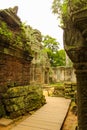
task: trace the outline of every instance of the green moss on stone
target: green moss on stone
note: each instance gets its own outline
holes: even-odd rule
[[[46,103],[45,96],[44,98],[41,86],[37,85],[36,86],[34,85],[32,86],[21,86],[10,88],[8,88],[7,93],[3,95],[4,100],[3,101],[6,107],[6,111],[8,112],[10,117],[12,118],[17,117],[20,115],[22,115],[27,112],[30,112],[31,111],[39,108]]]

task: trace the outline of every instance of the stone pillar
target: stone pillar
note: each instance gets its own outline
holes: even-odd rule
[[[78,48],[75,49],[75,48],[67,50],[66,48],[66,50],[68,54],[73,62],[75,70],[77,81],[77,98],[78,114],[78,122],[79,130],[87,130],[87,47],[80,47],[80,49],[78,45]]]
[[[77,97],[78,103],[77,101],[78,105],[78,122],[79,130],[87,130],[87,62],[83,63],[74,64],[74,66],[76,70],[77,85]]]
[[[86,39],[87,35],[87,19],[86,15],[84,16],[85,12],[84,14],[83,12],[81,16],[81,12],[80,12],[71,18],[75,19],[74,20],[69,22],[67,25],[67,27],[64,31],[64,46],[65,50],[67,53],[69,57],[73,63],[75,70],[77,81],[77,98],[78,114],[78,124],[79,130],[87,130],[87,37]],[[86,13],[87,15],[87,12]]]

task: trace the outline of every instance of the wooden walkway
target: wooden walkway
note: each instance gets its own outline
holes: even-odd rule
[[[54,97],[46,97],[47,103],[47,104],[42,107],[38,110],[32,115],[26,119],[18,125],[10,130],[60,130],[66,116],[69,106],[71,101],[69,99]]]

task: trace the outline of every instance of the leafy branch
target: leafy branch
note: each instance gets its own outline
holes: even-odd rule
[[[71,18],[72,13],[81,9],[85,9],[83,8],[87,7],[87,0],[53,0],[52,7],[52,13],[56,14],[58,17],[59,19],[60,17],[60,24],[63,29],[67,23]]]

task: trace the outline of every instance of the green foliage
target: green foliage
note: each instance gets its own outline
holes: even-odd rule
[[[5,116],[6,112],[5,114],[5,109],[3,104],[2,104],[0,100],[0,118],[4,116]]]
[[[52,36],[47,35],[45,36],[44,36],[42,41],[45,48],[44,50],[47,52],[48,56],[49,59],[52,67],[60,66],[64,66],[65,64],[65,51],[63,50],[59,50],[59,43],[55,40],[57,39],[50,37]]]
[[[61,10],[61,5],[60,0],[53,0],[52,7],[52,12],[55,14],[60,14]]]
[[[60,19],[61,24],[60,22],[61,26],[63,26],[63,20],[61,19],[66,19],[66,16],[68,18],[69,17],[68,14],[69,16],[68,11],[68,0],[53,0],[52,7],[52,11],[53,13],[58,15],[58,19],[59,17]]]
[[[28,38],[27,40],[26,33],[26,27],[25,23],[22,23],[20,26],[19,30],[14,32],[13,33],[13,29],[12,31],[7,24],[5,22],[1,21],[0,22],[0,39],[1,41],[12,45],[24,50],[25,52],[26,50],[30,53],[31,53],[31,49],[28,41],[30,40]]]
[[[17,118],[17,117],[22,115],[26,113],[39,108],[46,103],[45,97],[43,95],[42,88],[38,85],[31,85],[29,86],[20,86],[9,88],[8,88],[7,92],[3,95],[3,99],[4,97],[3,101],[5,105],[6,111],[9,117],[10,115],[10,118]],[[2,113],[4,109],[3,108],[1,105],[3,104],[0,103],[0,117],[2,116],[1,114],[4,114]]]
[[[0,23],[0,35],[1,37],[4,36],[4,38],[6,37],[6,40],[8,41],[9,40],[9,41],[12,40],[12,36],[13,36],[12,32],[7,28],[7,26],[5,22],[2,22]],[[4,39],[5,40],[5,39]]]
[[[54,91],[52,96],[59,97],[64,97],[64,83],[63,82],[59,82],[55,84],[51,84],[52,87],[54,87]]]
[[[59,49],[59,44],[56,39],[48,35],[44,36],[43,37],[43,41],[45,49],[46,48],[54,53]]]
[[[87,0],[53,0],[52,7],[52,11],[53,13],[58,15],[58,16],[61,20],[61,21],[60,25],[62,22],[62,26],[61,24],[62,28],[64,28],[64,23],[68,24],[67,23],[67,22],[70,18],[73,11],[74,12],[78,10],[86,7],[87,5]]]
[[[19,45],[21,41],[22,42],[25,37],[26,39],[25,34],[25,33],[22,27],[21,26],[21,31],[17,32],[12,33],[14,32],[12,31],[8,28],[8,25],[4,22],[0,21],[0,35],[2,40],[4,41],[4,40],[10,43],[14,43],[14,45],[18,45],[17,44]]]
[[[58,51],[59,47],[59,43],[55,40],[57,39],[50,37],[52,36],[47,35],[45,36],[43,36],[43,40],[42,41],[44,45],[45,49],[46,53],[47,52],[49,60],[50,60],[51,66],[54,66],[55,62],[54,60],[55,56],[55,53]]]
[[[52,11],[54,14],[58,14],[61,15],[62,13],[66,14],[67,12],[67,5],[68,7],[67,3],[68,5],[68,0],[54,0],[52,4]]]
[[[56,54],[55,60],[58,67],[59,66],[65,66],[66,64],[66,55],[64,50],[62,49],[63,50],[59,50]]]

